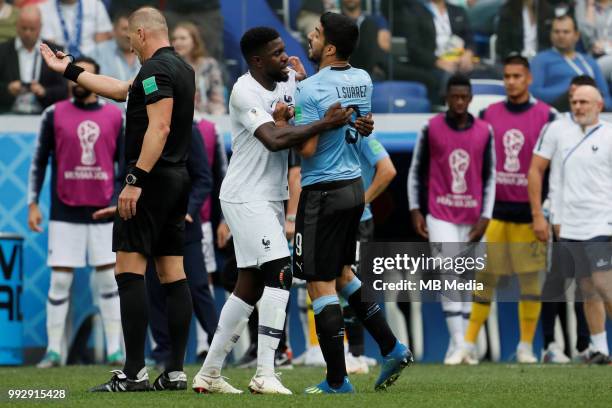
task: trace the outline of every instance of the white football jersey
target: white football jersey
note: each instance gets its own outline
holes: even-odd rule
[[[232,153],[227,172],[222,184],[220,192],[220,199],[227,202],[238,203],[257,201],[280,201],[288,199],[288,183],[287,179],[288,163],[288,150],[273,152],[269,151],[254,135],[257,128],[265,123],[274,121],[272,115],[277,102],[282,102],[293,106],[296,86],[295,71],[289,70],[289,81],[277,83],[276,88],[272,91],[267,90],[252,77],[249,72],[241,76],[234,86],[230,97],[229,108],[232,136]]]

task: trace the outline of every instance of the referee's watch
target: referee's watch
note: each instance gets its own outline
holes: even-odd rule
[[[148,172],[145,171],[135,166],[128,171],[125,180],[126,185],[130,185],[136,187],[142,188],[148,176]]]

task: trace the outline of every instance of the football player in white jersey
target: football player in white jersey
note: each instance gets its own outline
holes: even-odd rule
[[[274,358],[284,326],[287,305],[292,279],[290,254],[284,232],[284,210],[283,201],[288,199],[288,149],[326,130],[342,126],[348,122],[352,114],[352,109],[342,109],[338,103],[331,107],[322,119],[306,126],[289,126],[288,121],[293,115],[293,103],[296,86],[296,72],[289,67],[284,43],[276,30],[265,27],[256,27],[246,32],[241,39],[241,50],[250,70],[238,79],[231,92],[229,108],[232,131],[232,156],[220,193],[222,211],[233,235],[239,276],[235,288],[222,309],[217,330],[204,363],[192,382],[194,391],[204,393],[242,393],[221,378],[221,368],[224,360],[235,344],[247,323],[255,304],[259,301],[259,316],[257,370],[249,385],[251,393],[276,394],[292,394],[280,382],[274,372]],[[371,120],[366,119],[364,134],[371,133]]]

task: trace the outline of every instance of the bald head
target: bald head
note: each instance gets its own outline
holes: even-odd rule
[[[129,27],[132,32],[136,31],[139,29],[152,33],[157,32],[168,34],[168,27],[165,18],[161,12],[155,8],[151,7],[142,7],[131,14],[129,18]]]
[[[604,106],[604,101],[602,95],[598,89],[590,85],[581,85],[576,88],[571,98],[571,109],[575,121],[584,127],[596,124],[599,120],[599,115],[602,111]]]
[[[39,37],[41,28],[41,14],[39,8],[35,6],[29,6],[23,8],[19,14],[16,24],[16,31],[18,36],[26,48],[31,49],[36,43]]]

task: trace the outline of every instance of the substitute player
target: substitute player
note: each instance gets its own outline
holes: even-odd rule
[[[503,76],[507,100],[490,105],[479,116],[493,126],[496,154],[496,184],[493,217],[487,228],[485,236],[489,244],[486,270],[479,272],[476,277],[477,281],[484,283],[485,290],[475,293],[469,322],[465,335],[465,347],[454,352],[448,359],[448,364],[458,364],[468,357],[472,363],[476,361],[476,343],[479,333],[489,314],[493,292],[500,277],[517,273],[520,290],[520,300],[518,306],[520,337],[516,355],[518,363],[536,363],[537,359],[533,352],[532,344],[539,319],[541,286],[539,274],[546,266],[546,246],[539,243],[531,227],[532,218],[527,189],[527,176],[534,146],[543,127],[556,117],[552,108],[530,96],[529,87],[532,81],[528,59],[516,54],[505,58]]]
[[[121,345],[121,326],[117,288],[113,272],[115,257],[112,251],[112,222],[94,220],[95,213],[117,201],[123,169],[115,169],[115,165],[121,162],[120,154],[123,142],[123,115],[118,108],[101,100],[96,94],[72,82],[70,86],[72,99],[56,103],[43,112],[41,129],[30,169],[28,189],[29,214],[27,223],[32,231],[42,232],[40,225],[42,218],[38,203],[45,176],[48,160],[52,157],[51,174],[51,210],[49,228],[47,265],[52,269],[47,304],[47,328],[48,344],[46,354],[37,367],[46,368],[61,365],[61,341],[64,333],[74,269],[89,265],[96,268],[95,280],[106,342],[107,362],[113,365],[124,363]],[[82,57],[75,61],[76,65],[90,73],[98,74],[100,68],[95,61],[89,58]]]
[[[308,292],[312,300],[318,338],[327,366],[327,377],[319,384],[306,389],[306,393],[353,393],[354,389],[347,375],[344,356],[344,324],[338,294],[348,301],[355,314],[379,345],[384,361],[381,373],[376,382],[376,389],[385,389],[397,379],[402,369],[412,361],[412,355],[406,346],[399,342],[389,328],[381,308],[375,303],[361,301],[361,281],[354,275],[351,266],[355,259],[356,243],[355,238],[364,208],[364,190],[356,144],[360,132],[349,125],[339,129],[322,133],[300,146],[299,151],[302,156],[302,190],[298,207],[294,248],[294,272],[297,277],[307,281]],[[324,13],[317,26],[309,35],[309,57],[319,65],[319,72],[300,83],[296,97],[296,124],[318,123],[327,108],[340,101],[343,106],[353,107],[358,117],[369,113],[371,108],[372,81],[365,71],[351,67],[348,62],[359,36],[357,25],[348,17],[333,13]]]
[[[469,114],[468,108],[472,99],[471,84],[468,78],[462,75],[455,75],[448,80],[446,101],[449,107],[447,112],[439,114],[430,119],[420,135],[415,146],[408,178],[408,196],[412,222],[417,233],[431,242],[441,243],[479,242],[483,236],[492,215],[495,193],[495,151],[492,128],[489,124]],[[455,293],[450,291],[442,296],[441,301],[450,337],[446,360],[458,349],[464,348],[464,317],[470,310],[471,294],[466,291]],[[450,271],[450,278],[458,278],[454,271]],[[446,256],[453,256],[457,253],[450,253]],[[442,251],[448,251],[443,245]]]
[[[534,153],[529,172],[529,195],[534,221],[533,226],[535,235],[542,241],[548,240],[548,224],[543,215],[541,201],[542,178],[551,161],[561,162],[560,186],[556,186],[555,197],[561,197],[555,222],[560,225],[559,235],[562,242],[571,243],[567,246],[572,256],[577,280],[583,296],[585,314],[590,332],[592,352],[588,361],[595,364],[610,364],[609,350],[605,326],[607,313],[612,317],[612,279],[610,243],[612,239],[612,211],[610,205],[612,198],[612,125],[600,119],[599,115],[603,109],[603,97],[596,87],[585,85],[576,88],[571,98],[573,125],[569,120],[552,122],[542,133],[534,149]]]
[[[100,95],[117,100],[128,100],[126,119],[126,162],[129,168],[119,200],[113,228],[113,249],[117,254],[116,273],[121,306],[121,315],[126,351],[126,362],[123,370],[116,370],[110,381],[90,390],[106,392],[147,391],[150,387],[144,360],[144,350],[148,316],[144,279],[148,257],[153,257],[160,280],[167,293],[167,312],[173,323],[168,327],[172,345],[172,353],[165,370],[155,381],[157,389],[185,389],[187,378],[182,369],[192,312],[192,302],[183,267],[183,243],[189,191],[189,177],[186,164],[191,135],[194,108],[195,86],[195,73],[169,45],[167,24],[162,14],[154,8],[144,7],[131,14],[129,20],[130,44],[143,66],[132,83],[86,72],[74,64],[62,53],[55,54],[45,45],[41,46],[42,55],[53,70],[64,73],[65,77]]]
[[[275,30],[267,27],[257,27],[246,31],[240,42],[241,50],[250,70],[237,80],[230,98],[230,117],[232,128],[232,156],[220,193],[222,211],[233,235],[237,264],[239,271],[235,288],[222,309],[218,327],[204,363],[193,381],[193,391],[207,393],[242,393],[220,377],[222,364],[241,334],[257,302],[259,302],[259,314],[257,370],[249,385],[250,392],[269,394],[291,394],[290,390],[283,386],[274,372],[274,357],[283,331],[292,276],[290,256],[284,231],[284,202],[288,197],[287,174],[288,149],[323,131],[344,125],[350,119],[351,111],[340,108],[339,104],[328,111],[324,118],[306,126],[291,127],[287,122],[290,115],[288,105],[293,105],[295,86],[295,71],[289,68],[284,42]]]

